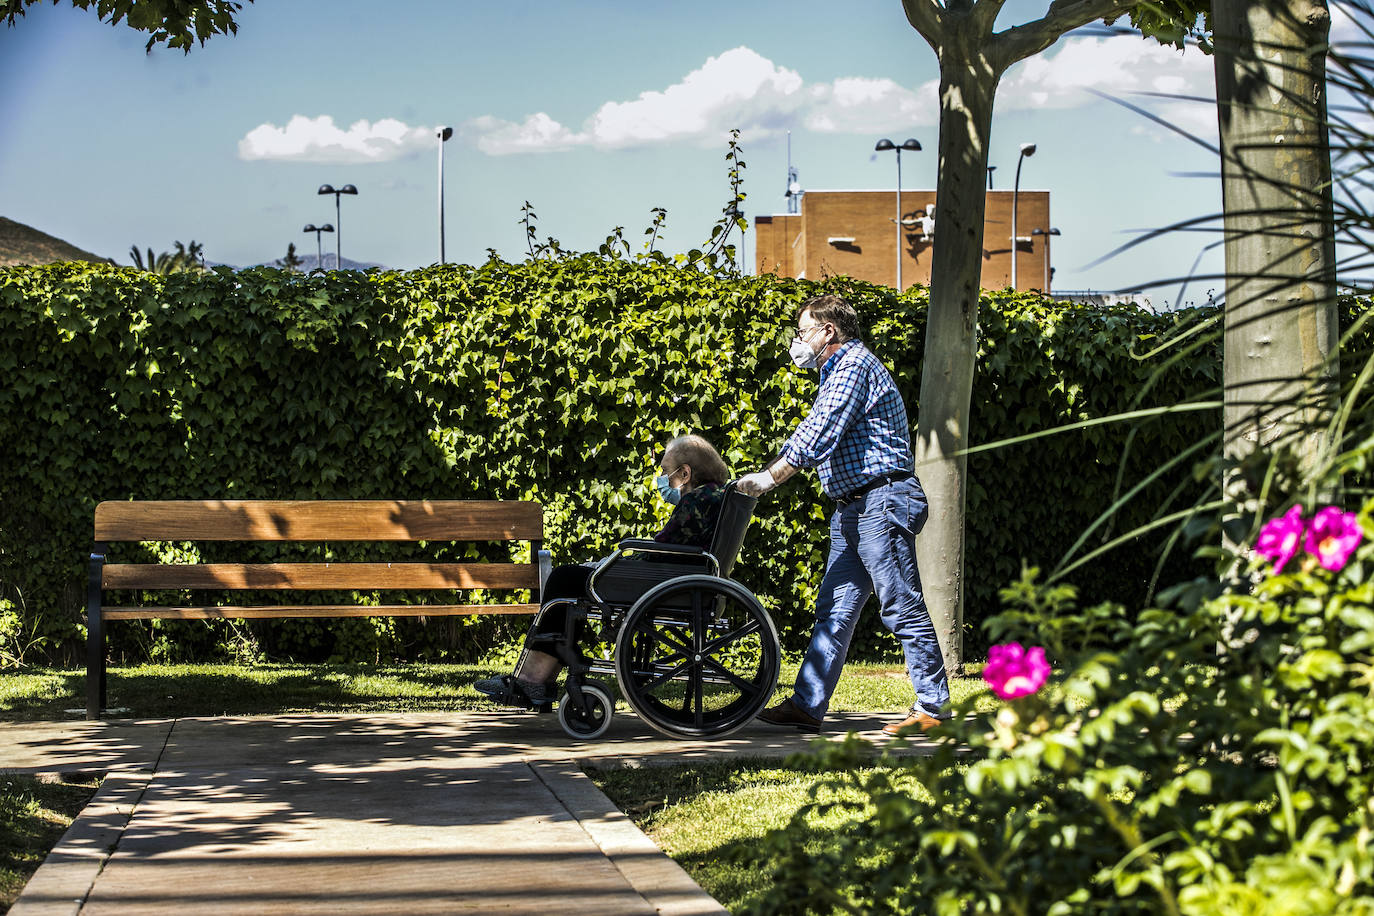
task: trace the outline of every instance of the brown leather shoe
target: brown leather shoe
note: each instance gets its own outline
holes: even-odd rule
[[[943,720],[920,711],[914,709],[909,711],[908,716],[900,722],[886,724],[881,731],[886,735],[894,737],[903,734],[913,732],[918,729],[923,733],[938,728],[943,724]]]
[[[821,721],[799,709],[794,703],[792,699],[788,698],[775,706],[764,710],[757,715],[758,719],[770,724],[795,728],[804,732],[815,733],[820,731]]]

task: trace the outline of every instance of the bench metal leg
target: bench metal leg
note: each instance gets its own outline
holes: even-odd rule
[[[537,563],[539,586],[533,597],[533,603],[538,605],[543,603],[546,585],[553,568],[551,552],[542,548],[542,541],[533,541],[531,548],[531,552]]]
[[[91,553],[89,566],[87,606],[87,719],[94,720],[99,718],[107,703],[105,645],[102,609],[102,584],[105,555],[97,550]]]

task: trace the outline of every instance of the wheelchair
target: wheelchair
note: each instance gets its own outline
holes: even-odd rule
[[[758,499],[737,491],[733,482],[727,485],[710,549],[627,538],[589,574],[588,598],[551,600],[540,608],[533,627],[558,607],[567,612],[549,650],[567,667],[564,688],[557,706],[559,723],[569,736],[594,741],[609,729],[614,713],[614,695],[604,677],[614,676],[627,705],[656,731],[678,739],[720,737],[739,729],[765,707],[777,685],[781,652],[776,628],[766,610],[746,587],[729,578]],[[598,628],[601,644],[612,647],[599,658],[586,659],[579,647],[578,631]],[[540,566],[549,567],[545,553]]]

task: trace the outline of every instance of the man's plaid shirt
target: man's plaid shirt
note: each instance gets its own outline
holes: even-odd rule
[[[810,413],[784,444],[780,457],[797,468],[817,467],[825,494],[837,499],[884,474],[914,470],[906,408],[889,372],[858,339],[846,342],[822,367],[818,394]]]

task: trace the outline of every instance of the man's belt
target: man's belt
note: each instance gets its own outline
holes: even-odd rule
[[[912,478],[914,474],[909,471],[900,471],[882,475],[847,493],[834,499],[839,506],[846,506],[875,489],[903,480]]]

